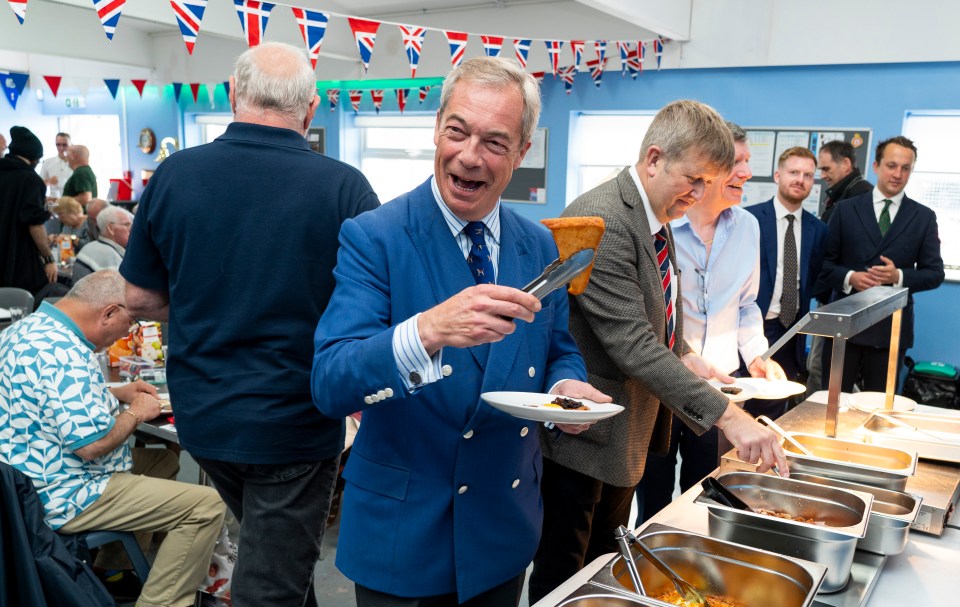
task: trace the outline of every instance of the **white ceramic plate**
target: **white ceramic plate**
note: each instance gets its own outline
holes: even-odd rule
[[[802,393],[806,391],[806,386],[797,382],[786,380],[768,380],[764,378],[738,378],[738,381],[754,387],[757,393],[752,398],[763,399],[770,399],[774,400],[787,398]]]
[[[728,398],[731,402],[742,402],[756,397],[757,391],[755,387],[743,381],[744,378],[735,378],[735,382],[731,384],[724,383],[717,379],[711,379],[707,382],[716,389],[720,390],[725,387],[740,388],[739,394],[730,394],[724,393],[723,395]]]
[[[867,410],[874,410],[884,408],[886,396],[884,392],[867,392],[851,393],[848,397],[848,401],[856,408]],[[910,411],[914,409],[917,404],[914,400],[904,396],[898,395],[894,395],[894,400],[893,409],[897,411]]]
[[[582,402],[590,410],[567,410],[545,406],[559,395],[523,392],[488,392],[481,394],[481,398],[490,405],[517,418],[535,421],[561,423],[581,423],[592,422],[611,417],[619,413],[623,410],[622,406],[610,403],[598,403],[585,399],[572,399]]]

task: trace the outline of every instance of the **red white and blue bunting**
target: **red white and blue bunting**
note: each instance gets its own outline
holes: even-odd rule
[[[266,29],[268,20],[271,12],[275,4],[264,2],[257,0],[234,0],[235,7],[249,48],[257,46],[262,42]]]
[[[126,0],[93,0],[93,4],[108,40],[112,40],[122,12],[125,4]]]
[[[348,21],[356,42],[365,73],[368,69],[380,23],[376,21],[354,18],[350,17]]]
[[[463,32],[449,31],[443,31],[449,46],[451,63],[454,68],[458,67],[463,62],[466,47],[468,40],[468,34]]]
[[[300,8],[293,7],[292,11],[297,21],[309,55],[313,68],[316,69],[317,58],[318,59],[329,18],[327,13],[319,11],[312,11]]]
[[[27,4],[27,0],[8,0],[9,4],[11,8],[15,14],[18,20],[21,25],[24,23]]]
[[[208,0],[171,0],[170,3],[176,17],[181,34],[188,52],[188,54],[192,54],[201,25],[203,16]]]
[[[411,77],[416,77],[416,72],[419,62],[422,49],[423,40],[426,32],[426,28],[419,26],[399,25],[404,45],[405,52],[408,59],[411,72]]]

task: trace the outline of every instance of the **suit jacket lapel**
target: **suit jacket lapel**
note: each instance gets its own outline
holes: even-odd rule
[[[760,225],[760,233],[769,235],[764,241],[764,255],[766,262],[765,270],[768,275],[772,289],[776,281],[778,248],[779,246],[776,222],[776,215],[772,198],[764,206],[761,212]]]
[[[627,168],[621,171],[617,177],[617,181],[623,202],[633,211],[631,221],[638,225],[638,233],[645,235],[651,235],[651,229],[641,194]],[[643,239],[644,248],[654,266],[658,265],[654,241],[651,237]]]
[[[802,211],[801,216],[801,240],[800,263],[800,296],[806,300],[807,294],[808,274],[812,252],[813,236],[813,227],[815,219],[813,215],[806,211]],[[801,311],[804,306],[801,305]]]
[[[417,188],[411,196],[408,236],[420,259],[437,303],[444,301],[463,290],[476,284],[472,276],[460,249],[435,201],[429,180]],[[468,348],[481,368],[485,368],[489,351],[488,344]],[[410,277],[412,283],[417,281],[417,277]]]
[[[900,207],[887,233],[879,244],[875,255],[882,251],[882,247],[888,243],[896,240],[897,238],[906,228],[918,211],[918,203],[904,196],[900,203]]]
[[[863,233],[874,248],[878,247],[882,239],[879,229],[877,218],[874,210],[872,196],[863,195],[854,204],[854,209],[862,224],[863,228]]]

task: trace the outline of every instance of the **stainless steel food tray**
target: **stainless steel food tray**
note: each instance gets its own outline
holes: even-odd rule
[[[915,474],[917,462],[916,452],[811,434],[790,432],[789,434],[811,452],[812,456],[803,455],[789,441],[784,441],[782,445],[790,467],[790,471],[819,475],[901,491],[905,489],[908,478]]]
[[[823,477],[799,473],[793,473],[790,478],[794,480],[802,481],[872,494],[874,498],[865,536],[857,541],[857,549],[884,555],[900,554],[905,547],[909,537],[910,526],[916,519],[921,507],[922,498],[911,494]]]
[[[736,509],[721,505],[701,494],[694,502],[707,506],[710,536],[827,565],[828,570],[820,589],[822,593],[842,590],[849,578],[857,541],[865,535],[874,495],[785,478],[747,472],[734,472],[717,476],[720,481],[751,507],[781,511],[795,517],[814,518],[826,524],[820,525],[779,518]]]
[[[864,443],[909,450],[915,450],[920,458],[942,461],[960,463],[960,417],[911,412],[885,411],[880,412],[881,416],[871,414],[854,432],[863,437]],[[884,415],[916,428],[916,430],[885,420]]]

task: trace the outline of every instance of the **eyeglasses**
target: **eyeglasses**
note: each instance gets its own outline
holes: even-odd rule
[[[120,303],[115,304],[118,308],[122,308],[132,322],[128,330],[128,332],[133,330],[139,326],[144,322],[144,320],[130,315],[125,305]]]
[[[697,298],[698,311],[702,314],[706,314],[708,310],[709,304],[708,284],[709,282],[709,270],[696,268],[695,272],[697,276],[699,291]]]

